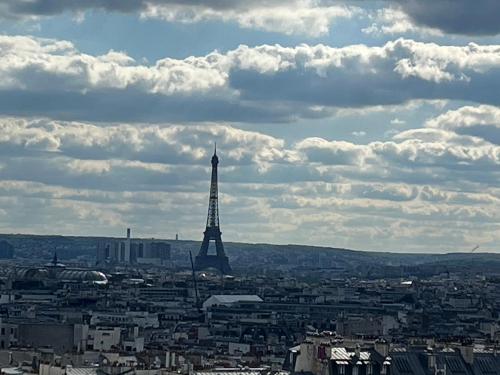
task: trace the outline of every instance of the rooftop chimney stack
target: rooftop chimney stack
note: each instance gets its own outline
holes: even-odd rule
[[[358,358],[360,358],[361,349],[359,344],[356,344],[355,351],[355,356]]]
[[[472,343],[468,342],[466,343],[462,343],[462,344],[459,349],[464,360],[467,364],[472,365],[474,361],[474,348]]]

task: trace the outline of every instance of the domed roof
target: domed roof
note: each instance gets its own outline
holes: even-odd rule
[[[62,280],[72,281],[91,282],[103,283],[104,285],[108,281],[106,276],[102,272],[89,270],[69,270],[67,269],[62,271],[57,274],[57,279]]]
[[[49,272],[44,268],[40,268],[25,267],[21,268],[17,268],[12,271],[9,276],[15,279],[22,280],[20,279],[27,280],[39,280],[44,279],[49,277]]]

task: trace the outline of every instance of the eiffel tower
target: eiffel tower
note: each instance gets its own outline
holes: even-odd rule
[[[224,248],[221,237],[221,233],[219,223],[218,200],[218,174],[217,169],[219,161],[215,146],[214,154],[211,160],[212,168],[209,201],[207,220],[202,243],[198,254],[195,259],[194,268],[196,270],[201,270],[209,268],[214,268],[220,271],[221,274],[230,274],[232,270],[229,264],[228,258],[225,254]],[[210,241],[215,241],[216,255],[209,255],[208,252]]]

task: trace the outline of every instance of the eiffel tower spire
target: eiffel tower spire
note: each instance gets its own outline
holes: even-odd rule
[[[200,270],[208,268],[214,268],[218,270],[223,274],[231,273],[231,268],[229,265],[228,258],[225,254],[224,248],[221,237],[218,201],[218,168],[219,160],[217,153],[216,145],[215,143],[214,153],[211,159],[212,168],[210,189],[208,211],[206,224],[206,228],[204,232],[204,237],[198,254],[195,259],[194,270]],[[215,241],[216,254],[212,255],[208,254],[208,250],[210,241]]]
[[[209,204],[206,227],[209,228],[215,227],[219,227],[218,199],[218,166],[219,160],[216,151],[216,143],[215,145],[214,154],[211,159],[212,169],[210,190],[209,199]]]

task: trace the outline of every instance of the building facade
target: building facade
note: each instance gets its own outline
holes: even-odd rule
[[[130,229],[127,229],[127,237],[124,239],[116,239],[110,238],[99,241],[97,245],[97,262],[99,265],[112,264],[130,264],[167,265],[170,261],[171,246],[167,242],[151,239],[132,239],[130,236]]]

